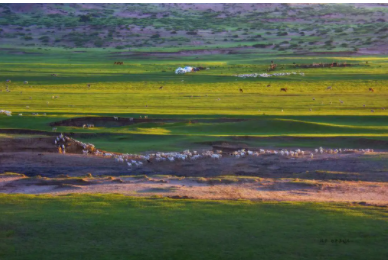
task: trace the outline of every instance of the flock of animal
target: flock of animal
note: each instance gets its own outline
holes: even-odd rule
[[[0,110],[0,114],[4,114],[8,116],[12,116],[12,112],[7,110]]]
[[[182,152],[158,152],[146,154],[118,154],[98,151],[93,144],[87,144],[60,134],[54,141],[55,145],[59,147],[59,152],[64,154],[66,142],[74,142],[83,148],[82,153],[87,156],[92,155],[109,158],[113,158],[116,162],[125,163],[131,169],[134,167],[140,167],[145,164],[150,164],[162,162],[191,161],[195,161],[201,159],[208,159],[219,160],[224,157],[229,157],[238,159],[253,156],[257,157],[270,155],[282,158],[296,159],[297,158],[314,159],[316,155],[326,154],[331,155],[351,153],[371,153],[375,151],[372,149],[340,149],[325,149],[321,147],[310,151],[298,149],[291,150],[285,149],[273,150],[259,149],[255,150],[243,149],[231,152],[227,152],[220,150],[203,150],[199,152],[194,150],[185,150]]]
[[[267,78],[271,77],[284,76],[296,75],[305,76],[305,74],[300,72],[285,72],[283,73],[274,73],[270,74],[266,73],[259,74],[259,73],[246,74],[242,74],[236,75],[234,76],[241,78],[247,78],[252,77],[254,78],[259,77],[263,77]]]
[[[12,116],[12,111],[4,110],[0,110],[0,114],[4,114],[8,116]],[[40,115],[38,114],[40,113],[31,113],[31,115],[36,116]],[[19,113],[18,116],[23,116],[23,114],[21,113]],[[41,115],[46,116],[46,113],[42,113]]]
[[[272,155],[287,158],[307,158],[314,159],[314,151],[315,151],[315,154],[329,154],[352,153],[370,153],[375,151],[372,149],[324,149],[322,147],[311,151],[305,151],[298,149],[288,151],[287,149],[275,150],[268,150],[260,149],[257,151],[243,149],[228,153],[226,153],[221,150],[211,151],[213,150],[206,150],[201,152],[186,150],[182,152],[172,152],[166,153],[160,152],[143,155],[131,154],[101,154],[106,157],[112,157],[116,162],[127,163],[130,170],[133,167],[139,167],[146,163],[151,164],[155,162],[171,162],[188,160],[192,161],[209,158],[215,160],[219,160],[224,156],[228,156],[234,158],[244,158],[250,156],[255,156]]]

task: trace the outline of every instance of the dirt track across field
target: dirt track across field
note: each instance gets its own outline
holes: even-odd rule
[[[137,177],[126,176],[116,177],[96,177],[70,178],[65,176],[58,178],[29,178],[22,176],[0,176],[0,192],[6,193],[43,194],[58,195],[72,193],[119,193],[132,196],[151,196],[166,197],[178,199],[238,199],[261,200],[296,201],[344,202],[366,205],[375,205],[388,207],[388,183],[344,181],[307,181],[291,179],[255,178],[242,178],[238,179],[224,178],[190,178],[166,176],[149,177],[145,176]]]

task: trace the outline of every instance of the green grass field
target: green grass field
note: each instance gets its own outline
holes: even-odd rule
[[[388,105],[388,66],[385,57],[312,57],[253,55],[206,55],[199,58],[189,57],[159,59],[143,57],[135,59],[124,59],[125,66],[113,66],[112,50],[98,50],[88,49],[82,54],[50,47],[50,51],[24,49],[37,55],[11,56],[0,50],[0,108],[14,112],[12,118],[0,114],[0,138],[27,138],[31,136],[41,136],[53,130],[49,123],[72,118],[105,116],[162,118],[182,120],[174,123],[152,122],[117,127],[108,123],[93,129],[65,126],[58,127],[58,132],[73,133],[79,140],[95,144],[98,149],[126,153],[139,153],[149,151],[175,151],[205,147],[215,142],[241,143],[258,147],[337,147],[386,149],[388,138],[388,111],[383,109]],[[173,200],[156,198],[132,198],[119,195],[70,195],[63,196],[0,195],[0,259],[14,260],[43,259],[299,259],[387,259],[387,213],[386,209],[338,204],[270,202]],[[234,76],[239,74],[264,72],[271,60],[285,66],[277,72],[304,72],[305,76],[242,79]],[[357,67],[323,69],[292,69],[292,63],[333,62],[360,63]],[[183,75],[174,75],[174,69],[184,65],[207,66],[209,70]],[[220,122],[222,118],[245,119],[240,122]],[[280,88],[288,88],[288,93],[280,92]],[[36,130],[41,132],[34,133],[21,130]],[[374,93],[367,91],[371,86],[375,89]],[[59,77],[50,77],[54,72]]]
[[[385,246],[387,239],[386,235],[388,211],[377,208],[334,204],[291,203],[234,201],[208,201],[132,198],[120,195],[76,195],[60,196],[0,195],[0,258],[9,260],[48,259],[208,259],[380,259],[386,259],[388,252]]]
[[[198,57],[169,57],[161,59],[151,57],[119,58],[125,62],[125,66],[114,66],[113,50],[86,49],[81,53],[55,48],[49,50],[23,49],[36,55],[12,55],[0,50],[1,61],[0,66],[0,108],[13,111],[14,117],[0,116],[0,129],[27,129],[51,131],[49,123],[74,117],[101,116],[137,117],[146,115],[150,118],[171,118],[188,120],[180,123],[151,123],[120,127],[103,126],[90,129],[71,127],[59,127],[57,131],[91,134],[105,134],[103,139],[97,136],[85,136],[105,150],[135,152],[158,149],[171,150],[182,147],[194,147],[195,143],[237,136],[264,137],[282,136],[303,137],[342,137],[379,138],[384,141],[388,133],[387,113],[388,87],[387,61],[385,57],[345,57],[325,56],[320,57],[276,56],[266,54],[206,55]],[[263,73],[272,59],[285,67],[274,72],[304,72],[305,76],[296,75],[266,78],[237,78],[236,74]],[[334,61],[343,62],[360,66],[342,68],[294,69],[292,63],[305,64]],[[226,123],[203,122],[194,124],[187,123],[191,119],[211,119],[225,117],[250,119],[244,122]],[[173,69],[184,65],[205,66],[210,70],[176,76]],[[288,93],[279,92],[286,86]],[[374,93],[367,90],[371,87],[375,89]],[[5,92],[7,85],[12,92]],[[59,77],[50,77],[54,72]],[[12,83],[6,83],[6,79],[11,79]],[[327,90],[327,86],[332,86],[333,90]],[[245,93],[238,92],[241,87]],[[29,84],[22,84],[26,79]],[[39,112],[39,116],[32,115]]]

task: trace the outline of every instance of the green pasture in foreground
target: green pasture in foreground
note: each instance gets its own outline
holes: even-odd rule
[[[352,206],[341,204],[236,201],[209,201],[131,198],[124,195],[68,195],[64,196],[0,195],[0,258],[9,260],[62,259],[208,259],[361,259],[387,260],[388,250],[386,246],[388,225],[387,221],[388,213],[385,209],[372,207]]]

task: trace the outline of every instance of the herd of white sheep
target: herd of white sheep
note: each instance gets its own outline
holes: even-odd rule
[[[0,114],[4,114],[8,116],[12,116],[12,111],[4,110],[0,110]],[[36,116],[40,115],[38,114],[40,113],[31,113],[31,115]],[[23,116],[23,114],[21,113],[19,113],[18,116]],[[42,113],[41,115],[46,116],[46,113]]]
[[[321,147],[310,151],[298,149],[280,149],[276,150],[260,149],[256,150],[242,149],[231,152],[227,152],[220,150],[205,150],[201,151],[189,150],[185,150],[182,152],[158,152],[146,154],[119,154],[104,152],[95,149],[94,144],[88,144],[66,137],[61,134],[55,140],[56,146],[60,140],[74,142],[83,147],[83,154],[87,156],[92,155],[115,159],[116,162],[126,164],[130,170],[133,168],[140,167],[147,163],[151,164],[156,163],[167,162],[172,163],[178,161],[195,161],[201,159],[209,159],[218,160],[225,156],[238,159],[240,158],[265,156],[268,155],[278,156],[278,158],[287,158],[294,159],[299,158],[314,159],[314,155],[325,154],[358,153],[370,153],[375,151],[372,149],[324,149]]]
[[[254,77],[254,78],[259,77],[266,77],[264,78],[282,76],[298,75],[302,76],[306,75],[304,73],[294,72],[286,72],[284,73],[274,73],[270,74],[266,73],[258,74],[260,73],[244,74],[234,75],[237,77],[243,78]]]

